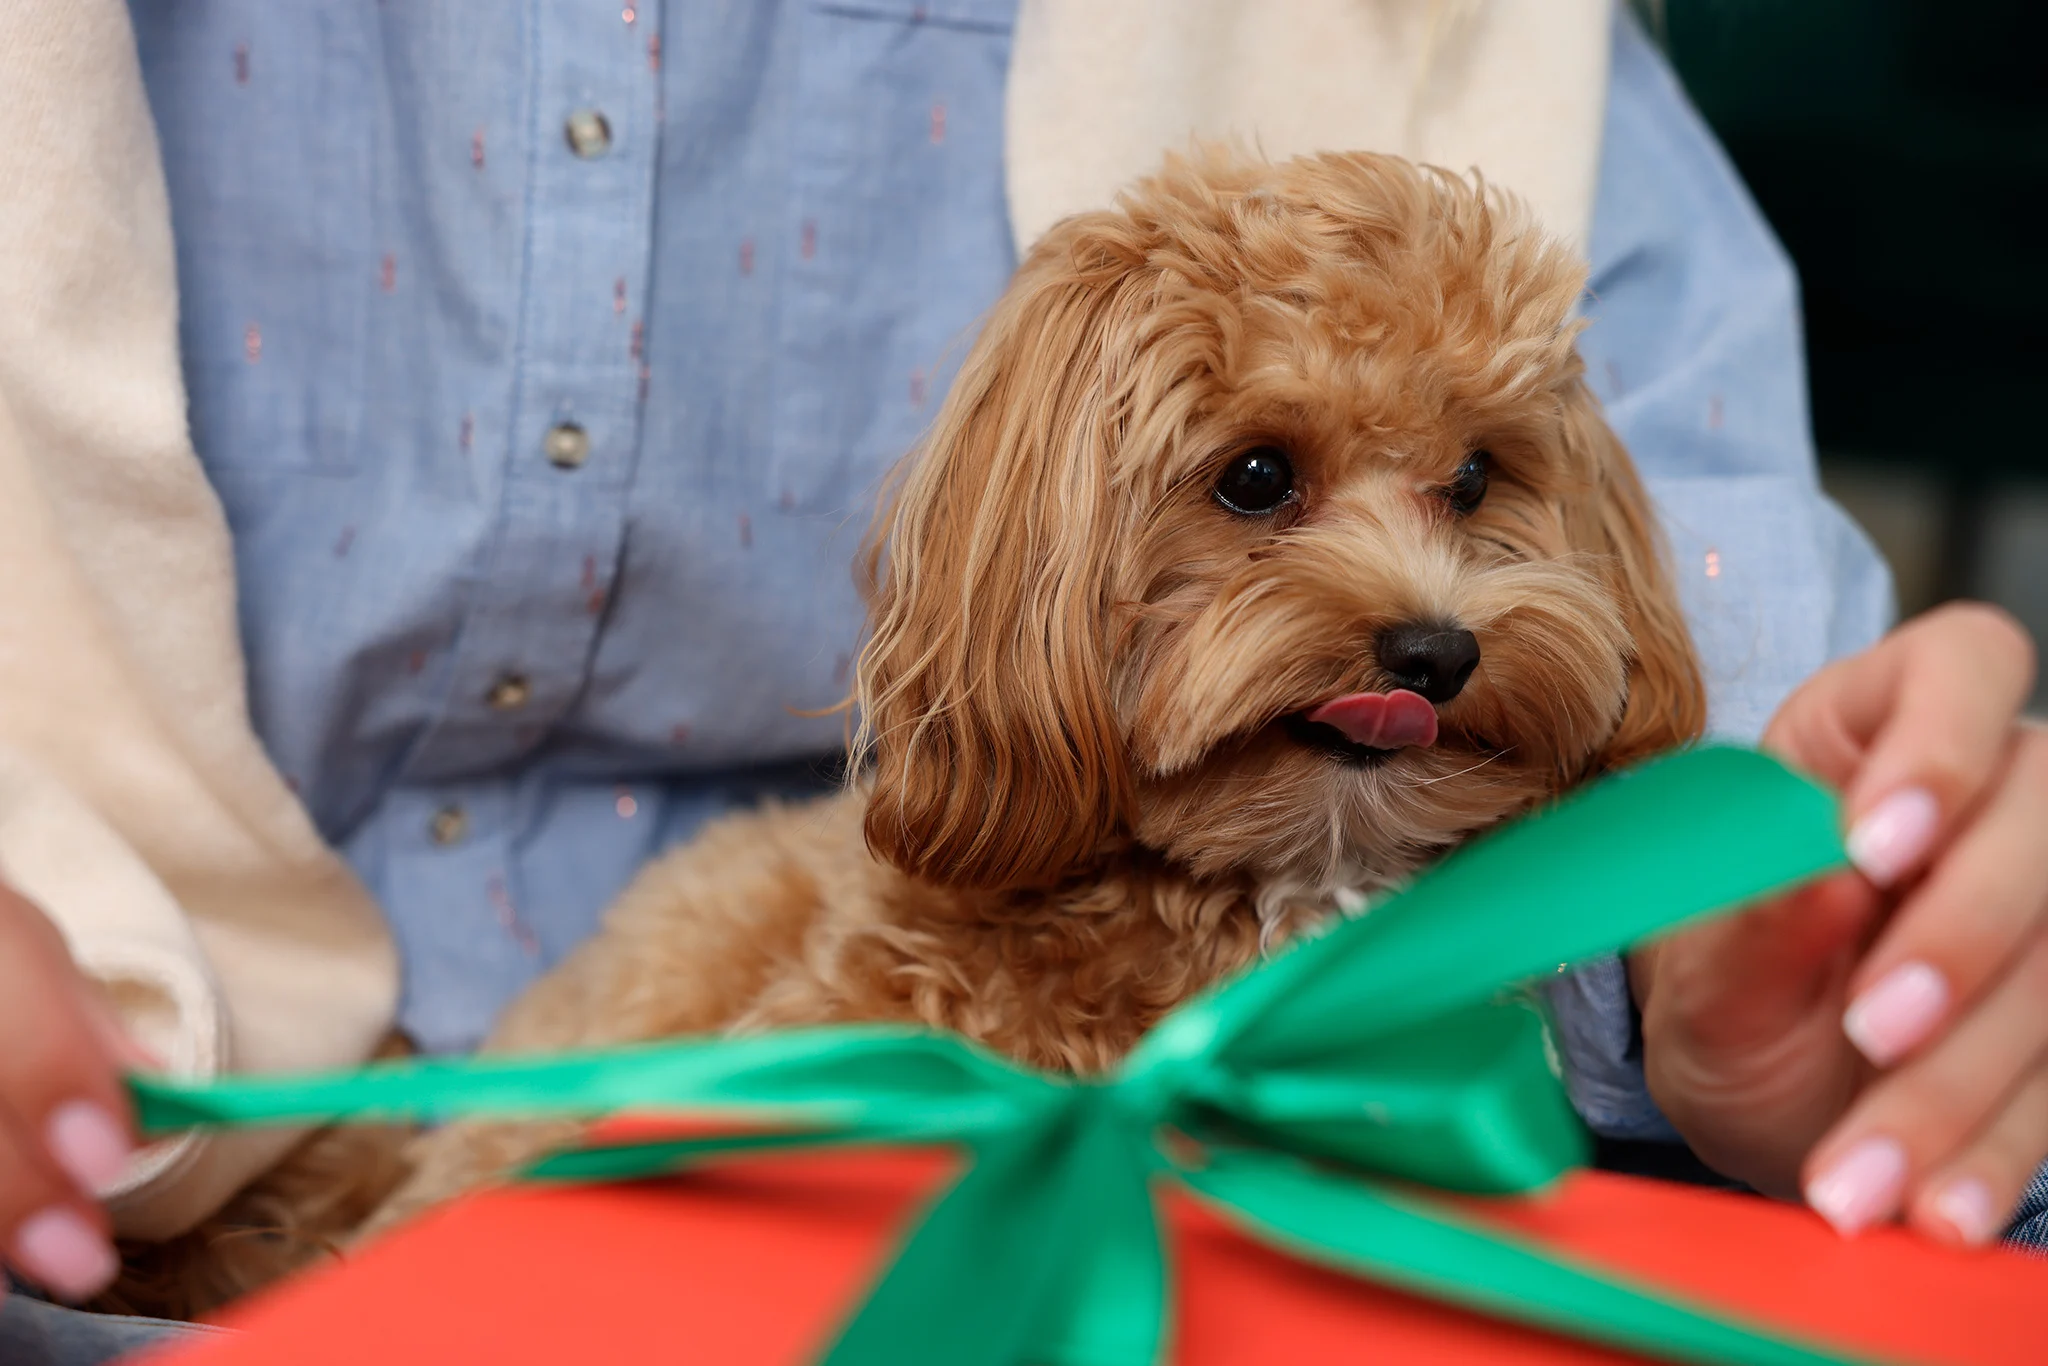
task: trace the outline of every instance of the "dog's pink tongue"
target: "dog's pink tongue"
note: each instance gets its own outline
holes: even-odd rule
[[[1327,702],[1306,713],[1307,721],[1333,726],[1351,742],[1372,748],[1385,749],[1432,746],[1438,736],[1436,711],[1428,701],[1412,691],[1398,690],[1386,693],[1357,693]]]

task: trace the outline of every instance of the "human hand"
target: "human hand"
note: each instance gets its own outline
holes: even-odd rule
[[[118,1270],[105,1216],[93,1195],[122,1176],[132,1147],[130,1110],[117,1070],[147,1061],[125,1036],[94,987],[78,972],[56,928],[35,908],[0,882],[0,1257],[18,1272],[65,1299],[82,1299],[104,1288]]]
[[[2024,632],[2003,614],[1978,605],[1943,607],[1903,625],[1869,650],[1822,670],[1787,701],[1764,736],[1764,747],[1841,791],[1857,870],[1732,917],[1683,931],[1634,955],[1630,966],[1642,1012],[1646,1076],[1653,1098],[1705,1162],[1768,1193],[1803,1196],[1845,1233],[1902,1214],[1915,1226],[1947,1241],[1979,1244],[1995,1238],[2048,1147],[2048,730],[2017,715],[2032,686],[2035,653]]]

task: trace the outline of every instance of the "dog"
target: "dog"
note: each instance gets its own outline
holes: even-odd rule
[[[1027,1064],[1082,1074],[1109,1068],[1171,1007],[1323,919],[1358,909],[1470,836],[1598,775],[1698,737],[1705,693],[1641,482],[1586,385],[1574,344],[1584,269],[1513,198],[1480,182],[1384,156],[1327,154],[1274,164],[1212,148],[1172,159],[1108,210],[1067,218],[1033,248],[973,345],[928,437],[892,480],[863,561],[871,611],[854,687],[853,782],[839,796],[727,818],[644,869],[593,937],[511,1007],[485,1048],[520,1054],[843,1021],[906,1021],[958,1032]],[[459,1123],[417,1140],[406,1180],[360,1231],[365,1238],[575,1137],[577,1124]],[[330,1167],[385,1148],[316,1140],[307,1150]],[[267,1183],[306,1201],[304,1174]],[[360,1212],[327,1187],[322,1208]]]

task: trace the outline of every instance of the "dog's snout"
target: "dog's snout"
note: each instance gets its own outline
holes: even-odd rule
[[[1480,659],[1480,645],[1471,631],[1435,623],[1409,623],[1382,630],[1376,643],[1379,664],[1398,684],[1439,705],[1456,697],[1463,689]]]

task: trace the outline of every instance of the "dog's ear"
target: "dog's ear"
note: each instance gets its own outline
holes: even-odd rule
[[[1109,467],[1117,417],[1109,400],[1127,366],[1137,256],[1100,217],[1063,224],[1033,255],[986,323],[923,446],[906,461],[889,512],[876,523],[887,537],[869,548],[870,633],[859,663],[855,697],[862,717],[855,755],[872,773],[864,831],[872,851],[905,872],[953,887],[1008,888],[1043,884],[1107,851],[1127,828],[1133,788],[1108,689],[1107,660],[1112,515]]]
[[[1628,673],[1628,696],[1620,725],[1596,761],[1600,769],[1620,767],[1696,740],[1705,731],[1706,695],[1698,659],[1679,604],[1666,549],[1654,512],[1632,460],[1602,415],[1598,401],[1581,380],[1574,380],[1566,397],[1566,438],[1588,480],[1586,505],[1573,532],[1575,543],[1600,555],[1632,639],[1634,652]]]

